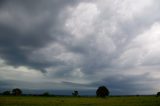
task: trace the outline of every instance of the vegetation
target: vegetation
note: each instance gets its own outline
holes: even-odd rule
[[[97,89],[96,94],[98,97],[105,97],[109,95],[109,91],[105,86],[101,86]]]
[[[50,95],[49,92],[44,92],[43,94],[39,95],[32,96],[22,95],[22,93],[21,89],[17,88],[13,89],[11,95],[10,91],[4,91],[0,97],[0,106],[160,106],[160,99],[155,97],[158,96],[160,96],[160,92],[157,92],[157,95],[155,96],[139,96],[141,95],[135,96],[114,96],[106,97],[109,95],[109,91],[106,86],[101,86],[97,89],[96,93],[98,97],[104,97],[103,98],[91,97],[77,97],[79,96],[79,92],[77,91],[75,91],[71,94],[74,96],[60,96]],[[17,95],[21,95],[22,96],[17,96]],[[6,96],[3,96],[4,95]]]
[[[44,96],[50,96],[49,92],[45,92],[41,95]]]
[[[79,96],[79,92],[77,91],[75,91],[71,94],[74,96]]]
[[[121,97],[109,97],[105,98],[87,97],[53,97],[35,96],[0,96],[0,106],[160,106],[160,102],[159,98],[158,98],[154,96],[138,96],[140,97],[135,96],[125,97],[127,96]]]
[[[10,91],[5,91],[1,94],[4,95],[10,95]]]
[[[16,88],[12,90],[12,94],[16,96],[20,96],[22,93],[21,89],[17,88]]]
[[[160,92],[157,92],[157,95],[155,96],[159,97],[160,96]]]

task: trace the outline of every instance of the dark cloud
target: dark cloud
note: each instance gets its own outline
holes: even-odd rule
[[[51,42],[55,42],[56,37],[62,35],[60,34],[64,32],[61,28],[60,30],[61,25],[60,22],[64,20],[58,20],[59,16],[59,13],[68,5],[70,5],[75,2],[71,1],[67,1],[67,2],[55,0],[54,1],[50,0],[46,2],[47,1],[39,0],[32,1],[30,0],[24,1],[18,0],[8,1],[6,0],[3,7],[0,12],[2,18],[0,20],[0,57],[6,61],[6,63],[15,66],[20,66],[22,65],[37,69],[42,71],[46,67],[50,66],[51,64],[52,63],[34,62],[28,58],[32,58],[30,55],[32,52],[44,47]],[[54,29],[50,35],[50,31],[52,27]],[[6,17],[5,14],[9,14]]]

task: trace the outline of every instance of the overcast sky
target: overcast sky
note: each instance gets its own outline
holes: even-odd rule
[[[0,90],[11,89],[17,87],[23,89],[42,89],[77,90],[81,89],[86,90],[96,90],[98,86],[103,85],[107,86],[111,93],[112,94],[153,94],[160,91],[160,16],[159,12],[160,8],[160,0],[1,0],[0,3]]]

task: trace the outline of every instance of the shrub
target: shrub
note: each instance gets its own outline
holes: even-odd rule
[[[156,96],[159,97],[160,96],[160,92],[157,92]]]
[[[10,91],[5,91],[1,94],[4,95],[10,95],[11,94]]]
[[[77,91],[75,91],[71,94],[74,96],[79,96],[79,92]]]

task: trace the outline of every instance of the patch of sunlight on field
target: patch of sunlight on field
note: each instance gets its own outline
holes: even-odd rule
[[[17,97],[11,96],[0,96],[0,106],[104,106],[108,105],[109,106],[160,106],[160,98],[158,97],[150,96],[130,97],[109,97],[105,98],[87,97],[25,97],[21,96]]]

